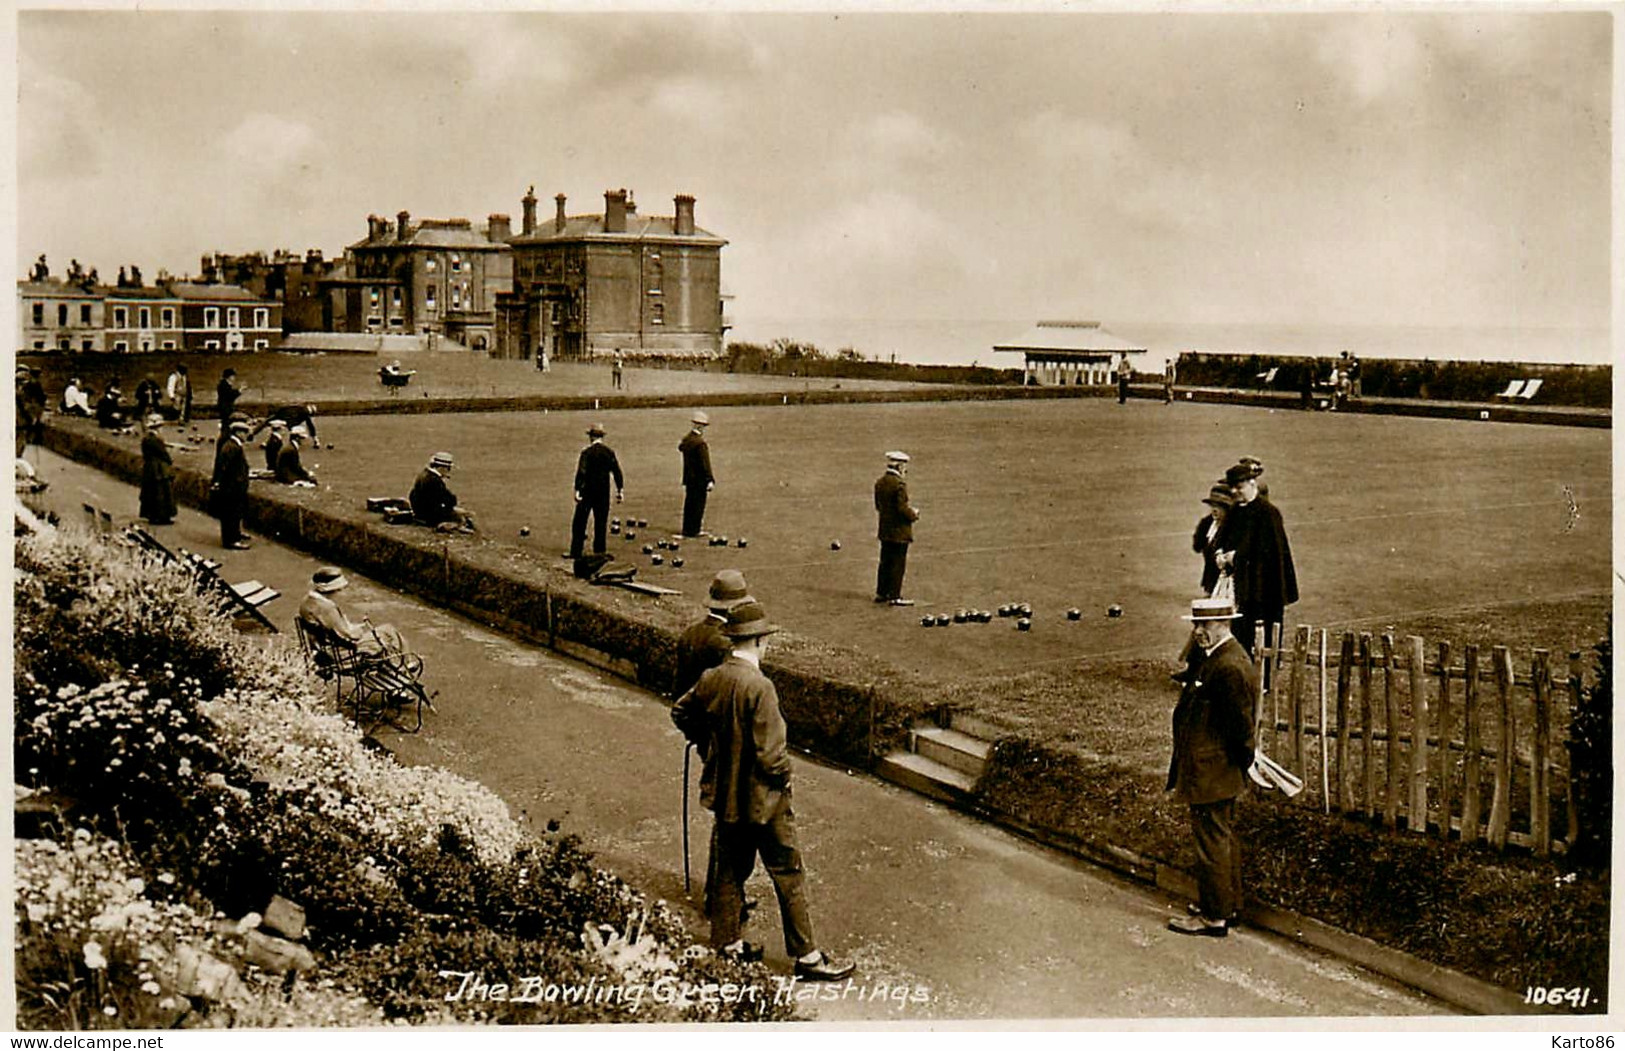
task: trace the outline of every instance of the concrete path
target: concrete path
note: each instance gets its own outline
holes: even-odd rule
[[[1353,966],[1246,928],[1223,940],[1189,939],[1163,929],[1184,904],[1089,867],[871,777],[797,758],[793,778],[815,928],[825,949],[859,964],[855,982],[838,1000],[803,1003],[803,1012],[824,1021],[890,1021],[1097,1018],[1240,1018],[1270,1016],[1388,1016],[1449,1013],[1446,1006]],[[702,937],[705,922],[684,896],[680,816],[683,746],[660,699],[598,671],[520,642],[351,574],[352,587],[339,598],[351,616],[397,625],[424,655],[438,706],[418,736],[380,735],[405,763],[436,763],[487,785],[538,828],[552,818],[581,836],[600,862],[650,894],[678,905]],[[258,537],[248,552],[222,552],[214,520],[184,508],[176,524],[155,530],[166,543],[222,559],[228,580],[257,578],[284,593],[266,611],[285,632],[276,644],[295,645],[290,622],[318,561]],[[138,507],[134,487],[44,453],[47,504],[71,523],[89,501],[128,522]],[[770,884],[759,870],[750,891],[764,903],[748,933],[769,948],[768,966],[789,973]],[[696,901],[703,876],[710,817],[694,805],[690,833]],[[895,1003],[898,987],[925,991],[928,1002]]]

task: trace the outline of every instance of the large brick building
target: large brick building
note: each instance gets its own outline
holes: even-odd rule
[[[204,284],[225,283],[240,286],[262,298],[281,302],[283,330],[288,333],[326,331],[331,329],[333,318],[344,310],[342,300],[322,287],[322,282],[329,277],[344,275],[342,261],[326,261],[322,250],[313,248],[300,255],[279,248],[268,259],[262,251],[238,255],[215,253],[202,256],[200,273]]]
[[[565,195],[556,195],[556,213],[551,223],[537,224],[534,189],[524,197],[522,230],[509,241],[513,255],[512,291],[497,297],[497,355],[528,360],[542,354],[563,359],[587,359],[620,353],[635,355],[716,355],[721,353],[724,327],[720,283],[720,252],[727,241],[695,225],[693,196],[676,195],[673,216],[640,216],[630,193],[623,189],[606,192],[603,214],[567,216]]]
[[[18,282],[20,333],[18,351],[98,352],[105,349],[103,310],[105,290],[88,282],[77,283],[44,275],[38,279]]]
[[[475,350],[490,350],[494,340],[494,296],[512,285],[509,216],[491,215],[484,230],[475,230],[469,219],[425,220],[413,224],[407,211],[401,211],[393,224],[377,215],[368,217],[368,237],[348,246],[349,274],[320,280],[321,287],[340,293],[334,301],[343,303],[328,326],[334,331],[386,334],[434,333]]]
[[[281,305],[237,286],[169,280],[150,286],[141,283],[112,287],[86,282],[77,283],[46,277],[18,282],[20,325],[19,352],[53,351],[75,353],[144,353],[160,351],[238,351],[275,349],[282,341]]]

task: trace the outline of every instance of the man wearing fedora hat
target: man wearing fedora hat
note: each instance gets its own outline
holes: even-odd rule
[[[909,546],[913,540],[912,525],[919,517],[919,511],[910,503],[905,478],[910,457],[900,450],[886,453],[886,470],[874,484],[874,504],[878,513],[880,550],[875,602],[896,605],[912,605],[911,601],[903,598],[901,594]]]
[[[1254,760],[1255,701],[1258,683],[1250,658],[1231,634],[1231,622],[1237,615],[1233,602],[1222,598],[1194,599],[1190,615],[1197,651],[1194,672],[1185,684],[1173,714],[1173,748],[1166,785],[1178,801],[1188,804],[1196,854],[1199,900],[1188,908],[1188,914],[1169,921],[1170,930],[1185,934],[1223,937],[1241,909],[1240,845],[1234,827],[1236,799],[1242,793],[1247,771]]]
[[[616,454],[603,442],[606,432],[601,423],[593,423],[588,430],[589,443],[581,452],[574,481],[575,512],[573,518],[569,559],[581,558],[588,516],[594,516],[594,554],[604,554],[607,540],[607,522],[610,498],[610,483],[613,478],[617,502],[624,500],[624,478]]]
[[[227,424],[226,433],[218,448],[211,487],[211,508],[220,522],[222,547],[234,550],[245,550],[251,547],[241,532],[249,488],[250,470],[244,445],[251,427],[246,419],[235,418]]]
[[[682,534],[691,538],[703,535],[703,520],[708,494],[715,485],[705,432],[709,419],[705,412],[696,410],[691,419],[692,426],[678,446],[683,462],[682,483],[685,493]]]
[[[732,645],[723,632],[729,610],[753,600],[749,594],[745,579],[738,570],[724,569],[717,573],[710,584],[707,616],[683,631],[678,640],[677,669],[672,696],[680,697],[695,685],[703,672],[724,662],[732,651]]]
[[[1254,459],[1251,463],[1238,463],[1227,471],[1225,479],[1235,493],[1236,504],[1230,515],[1225,546],[1233,554],[1229,562],[1235,585],[1235,599],[1240,617],[1234,634],[1250,654],[1254,649],[1257,622],[1265,624],[1265,647],[1274,644],[1275,626],[1283,620],[1285,607],[1295,603],[1299,596],[1294,564],[1281,513],[1270,500],[1262,498],[1259,477],[1263,472],[1263,465]]]
[[[793,959],[795,976],[807,981],[840,981],[853,973],[852,964],[838,964],[817,947],[808,912],[792,808],[787,730],[773,685],[759,668],[768,636],[778,630],[754,599],[731,607],[722,630],[733,650],[722,664],[703,673],[696,685],[678,700],[671,711],[673,722],[702,756],[701,803],[715,815],[707,904],[712,949],[749,958],[754,949],[741,938],[745,884],[759,856],[775,887],[788,955]]]
[[[415,519],[427,525],[448,531],[454,529],[469,533],[475,530],[473,513],[460,507],[454,493],[450,490],[446,480],[455,465],[452,453],[442,451],[434,454],[424,469],[419,473],[407,498]]]

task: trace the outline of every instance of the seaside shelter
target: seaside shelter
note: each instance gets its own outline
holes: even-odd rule
[[[1024,385],[1103,385],[1112,383],[1114,371],[1125,357],[1138,372],[1146,364],[1147,348],[1109,333],[1097,321],[1075,321],[1053,320],[1040,322],[1018,338],[995,344],[992,349],[997,353],[1023,353],[1025,362],[1023,380]]]

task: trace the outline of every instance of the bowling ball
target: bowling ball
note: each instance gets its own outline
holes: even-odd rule
[[[830,549],[833,551],[839,551],[841,548],[841,542],[838,540],[832,540],[830,544]]]
[[[939,626],[948,626],[951,622],[951,615],[946,613],[936,615],[936,621]]]
[[[663,538],[657,540],[657,547],[662,550],[665,550],[667,546],[667,541]]]
[[[740,537],[736,540],[737,547],[742,549],[748,547],[748,539]]]
[[[921,617],[921,627],[932,627],[935,623],[935,617],[931,615],[926,615]]]
[[[624,536],[627,541],[635,540],[637,533],[633,530],[629,529],[624,532]]]
[[[1068,620],[1077,621],[1081,619],[1081,610],[1077,608],[1069,608],[1066,614]]]
[[[1031,619],[1024,617],[1017,620],[1017,628],[1021,631],[1030,631],[1031,627]]]
[[[671,561],[672,568],[682,568],[684,564],[684,559],[681,557],[673,557]]]
[[[657,566],[663,564],[663,557],[658,554],[654,554],[651,558],[651,564]]]
[[[528,526],[520,527],[519,534],[522,537],[528,537],[531,531]]]
[[[1023,617],[1032,617],[1032,607],[1026,603],[1021,603],[1016,608],[1016,612]]]
[[[952,618],[954,623],[965,623],[967,619],[967,611],[962,608],[955,611]]]
[[[1113,604],[1108,607],[1107,613],[1108,617],[1116,618],[1122,616],[1123,611],[1121,605]]]
[[[642,548],[642,553],[646,555],[651,555],[655,551],[652,545],[645,544]]]
[[[327,449],[331,451],[336,449],[336,444],[329,442],[327,445]]]

